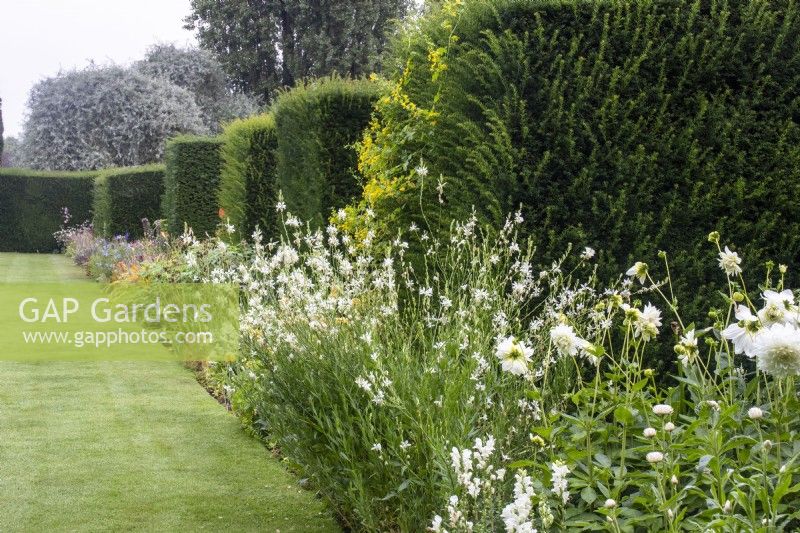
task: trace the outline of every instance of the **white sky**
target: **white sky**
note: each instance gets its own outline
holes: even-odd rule
[[[174,43],[181,46],[196,43],[191,31],[182,30],[182,20],[190,11],[190,0],[0,0],[0,97],[3,101],[3,119],[6,136],[19,136],[24,118],[25,103],[30,89],[40,79],[55,75],[59,70],[85,66],[92,59],[101,64],[113,63],[122,64],[141,58],[148,46],[155,43]]]

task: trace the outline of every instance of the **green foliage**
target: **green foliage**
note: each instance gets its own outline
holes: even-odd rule
[[[235,121],[226,127],[223,135],[224,141],[221,152],[222,166],[220,182],[219,203],[226,216],[243,237],[248,237],[257,226],[269,236],[276,235],[277,229],[275,206],[277,202],[277,189],[275,181],[275,155],[277,144],[275,122],[272,116],[265,114]]]
[[[202,0],[192,0],[192,14],[185,19],[187,29],[196,30],[200,46],[214,53],[223,64],[236,89],[261,96],[270,102],[281,87],[293,87],[300,80],[337,73],[344,76],[357,77],[380,71],[383,53],[390,34],[393,20],[402,18],[413,4],[410,0],[340,0],[334,2],[322,2],[307,0],[268,0],[257,2]]]
[[[385,87],[380,81],[364,80],[353,81],[334,78],[329,78],[310,83],[281,94],[272,108],[277,130],[277,171],[278,187],[283,193],[289,210],[302,219],[320,223],[327,219],[332,210],[343,207],[357,195],[361,189],[356,169],[357,155],[353,146],[369,123],[374,104]]]
[[[681,293],[689,319],[698,318],[699,298],[709,295],[713,252],[702,247],[703,237],[713,229],[735,236],[746,267],[754,268],[768,257],[786,262],[800,254],[800,213],[796,199],[800,194],[800,99],[800,11],[794,2],[608,1],[545,1],[505,0],[491,3],[472,0],[459,7],[451,1],[398,40],[398,71],[393,92],[378,105],[378,120],[362,144],[360,163],[367,181],[361,208],[373,207],[381,236],[414,222],[440,235],[452,215],[460,216],[474,205],[481,222],[497,223],[501,214],[522,207],[527,233],[534,238],[545,264],[561,253],[567,243],[598,248],[603,278],[615,277],[637,259],[654,261],[658,250],[666,251],[686,282]],[[425,180],[413,169],[422,162],[430,170]]]
[[[81,223],[91,219],[93,181],[97,173],[92,172],[40,172],[23,169],[0,169],[0,251],[29,252],[52,252],[58,248],[53,234],[61,227],[64,217],[64,207],[68,210],[72,223]]]
[[[646,275],[644,293],[632,295],[624,286],[598,284],[590,254],[568,257],[540,273],[532,268],[533,249],[517,236],[520,222],[513,219],[496,232],[479,232],[473,222],[454,224],[441,253],[425,256],[426,269],[409,270],[403,231],[393,245],[375,242],[354,248],[351,242],[290,227],[278,246],[243,243],[225,247],[219,237],[199,242],[180,241],[141,270],[144,281],[229,278],[248,279],[248,298],[243,299],[240,359],[206,374],[249,428],[265,437],[331,503],[345,528],[354,531],[492,532],[497,531],[796,531],[800,525],[798,465],[800,342],[795,295],[781,272],[757,283],[738,274],[732,252],[717,272],[719,294],[706,302],[706,312],[718,305],[723,309],[696,324],[685,323],[661,290]],[[679,365],[672,385],[644,362],[659,353],[656,338],[671,344]],[[767,301],[763,307],[753,305],[763,291]],[[637,301],[642,294],[658,306]],[[717,242],[703,244],[722,253]],[[681,286],[678,276],[668,286]],[[414,231],[408,239],[425,237]]]
[[[166,166],[165,175],[165,187],[162,205],[162,212],[166,218],[169,230],[174,233],[182,232],[186,223],[198,235],[213,233],[219,220],[217,197],[221,166],[220,151],[222,139],[214,137],[178,136],[167,143],[165,159]]]
[[[95,179],[94,192],[94,215],[93,224],[96,234],[108,237],[119,235],[126,235],[139,238],[143,233],[142,221],[146,218],[151,222],[161,218],[161,201],[164,190],[164,180],[165,168],[163,164],[147,166],[102,170]]]

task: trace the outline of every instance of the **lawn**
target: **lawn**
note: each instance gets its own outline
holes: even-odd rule
[[[320,501],[311,493],[300,489],[297,480],[256,440],[245,434],[235,419],[196,383],[191,372],[175,363],[129,362],[76,363],[72,362],[24,363],[0,362],[0,502],[0,531],[97,530],[152,531],[334,531],[338,529]],[[0,254],[0,282],[72,280],[82,279],[79,269],[71,267],[65,257],[46,255]]]

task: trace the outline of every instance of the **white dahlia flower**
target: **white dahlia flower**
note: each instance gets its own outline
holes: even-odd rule
[[[719,267],[730,277],[740,274],[742,270],[740,266],[741,262],[741,259],[737,253],[732,251],[726,245],[725,250],[719,253]]]
[[[755,340],[760,330],[758,318],[751,313],[750,309],[743,305],[737,305],[735,315],[738,322],[731,324],[721,332],[723,337],[733,343],[735,354],[744,354],[752,358],[754,355]]]
[[[529,363],[533,354],[533,350],[524,343],[512,337],[508,337],[499,341],[496,351],[496,355],[502,363],[502,369],[516,375],[524,375],[527,371]]]
[[[629,277],[633,277],[638,278],[641,284],[644,284],[647,278],[648,266],[646,263],[640,262],[636,262],[632,267],[627,270],[626,275]]]
[[[653,304],[648,303],[644,307],[636,316],[636,320],[634,323],[634,332],[635,336],[640,336],[645,342],[650,340],[658,335],[658,329],[661,325],[661,313]]]
[[[764,329],[756,338],[753,349],[758,369],[776,377],[784,377],[800,374],[800,330],[789,324],[774,324]]]
[[[793,321],[796,315],[792,308],[794,305],[794,296],[791,290],[787,289],[779,292],[768,290],[761,294],[765,302],[764,306],[758,313],[758,317],[765,326],[777,323],[787,323]]]
[[[551,329],[550,336],[553,343],[560,355],[565,356],[573,356],[577,355],[579,351],[587,348],[591,344],[579,337],[571,326],[564,324],[560,324]]]

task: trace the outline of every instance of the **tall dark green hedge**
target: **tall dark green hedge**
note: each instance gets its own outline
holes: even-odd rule
[[[56,250],[57,244],[53,235],[61,227],[63,220],[63,209],[68,208],[72,225],[92,220],[92,189],[96,172],[40,172],[14,168],[0,170],[0,252],[36,252],[49,253]]]
[[[433,224],[474,205],[482,221],[499,224],[504,213],[522,206],[527,231],[535,240],[543,263],[561,254],[569,243],[596,247],[602,276],[613,279],[637,259],[650,263],[656,274],[664,274],[656,252],[667,251],[688,320],[700,319],[716,284],[725,282],[705,235],[716,229],[740,252],[750,276],[768,259],[791,263],[800,257],[800,18],[797,3],[787,1],[597,0],[556,1],[500,0],[493,2],[467,0],[456,17],[443,13],[431,16],[398,42],[395,92],[378,106],[378,121],[361,150],[367,182],[362,207],[371,206],[377,219],[402,228],[411,221]],[[428,170],[426,180],[412,170],[422,161]],[[431,229],[444,232],[446,223]]]
[[[237,229],[239,235],[246,238],[250,236],[255,228],[259,227],[268,238],[275,236],[278,228],[275,206],[277,202],[276,169],[276,159],[277,138],[274,118],[270,114],[266,114],[234,121],[226,127],[223,134],[224,142],[221,153],[222,165],[219,198],[219,204],[224,211],[225,215]]]
[[[218,190],[221,166],[220,151],[222,139],[214,137],[179,136],[170,140],[167,144],[165,155],[165,188],[162,204],[162,210],[170,231],[176,234],[182,233],[185,223],[194,231],[195,235],[213,234],[219,222]]]
[[[2,162],[2,158],[4,147],[4,131],[2,111],[2,98],[0,98],[0,162]]]
[[[96,233],[109,237],[117,235],[127,235],[133,238],[143,236],[143,219],[147,219],[151,222],[161,218],[161,203],[164,190],[164,181],[165,169],[164,165],[150,165],[148,166],[117,168],[100,171],[95,179],[94,192],[94,214],[93,225]]]
[[[277,172],[278,186],[283,194],[290,211],[305,220],[321,223],[327,220],[332,210],[343,207],[361,192],[357,168],[357,155],[353,145],[361,138],[363,130],[369,123],[374,104],[385,88],[381,82],[366,80],[353,81],[336,78],[327,78],[314,81],[283,93],[277,98],[272,108],[277,131]]]

